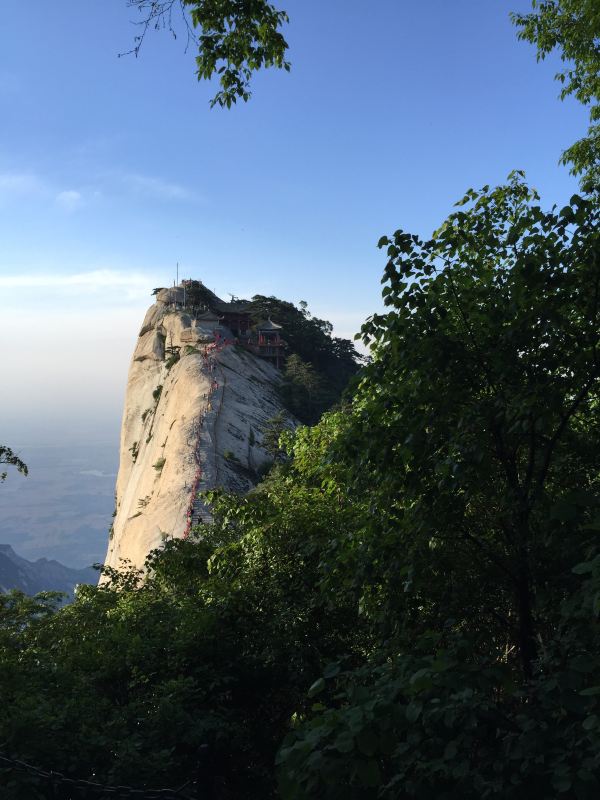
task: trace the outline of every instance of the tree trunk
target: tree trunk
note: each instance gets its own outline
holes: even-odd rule
[[[537,647],[535,637],[535,628],[533,614],[533,595],[527,553],[524,548],[520,548],[516,584],[515,584],[518,626],[517,639],[522,668],[524,676],[527,680],[531,679],[533,672],[533,663],[537,655]]]

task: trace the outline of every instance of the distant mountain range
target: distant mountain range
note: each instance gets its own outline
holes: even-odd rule
[[[33,562],[18,556],[10,545],[0,543],[0,592],[6,592],[12,589],[18,589],[31,596],[42,591],[61,591],[72,597],[76,585],[81,583],[96,584],[98,580],[98,572],[92,568],[76,569],[69,568],[57,561],[41,558]]]

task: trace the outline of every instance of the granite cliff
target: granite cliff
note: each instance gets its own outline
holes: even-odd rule
[[[282,344],[278,325],[270,320],[253,327],[242,303],[223,303],[198,281],[170,289],[156,290],[156,300],[146,314],[133,355],[128,378],[120,441],[120,464],[115,493],[116,505],[105,564],[118,568],[125,560],[141,568],[149,551],[163,544],[167,537],[186,537],[194,523],[210,520],[210,510],[198,497],[198,492],[219,486],[237,492],[249,491],[270,459],[261,444],[267,421],[283,410],[277,391]]]

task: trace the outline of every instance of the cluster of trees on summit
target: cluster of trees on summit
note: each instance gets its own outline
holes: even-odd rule
[[[324,412],[339,402],[344,391],[358,371],[361,364],[365,359],[359,354],[351,341],[332,335],[333,327],[329,321],[320,319],[310,314],[306,301],[301,301],[298,308],[292,303],[270,296],[255,295],[250,306],[255,319],[273,318],[282,326],[286,345],[286,359],[279,391],[285,406],[297,419],[306,424],[315,424]]]
[[[188,797],[353,800],[455,798],[596,798],[600,789],[600,240],[597,136],[600,10],[594,0],[546,0],[515,20],[522,36],[536,42],[541,57],[557,46],[569,65],[562,86],[592,107],[590,135],[565,153],[583,186],[564,207],[545,208],[518,170],[501,186],[468,191],[436,232],[426,239],[402,230],[381,238],[384,310],[368,319],[360,333],[372,356],[352,380],[343,400],[314,423],[281,435],[278,444],[283,455],[258,487],[246,496],[210,492],[215,523],[150,555],[145,576],[131,569],[107,572],[111,580],[100,588],[82,587],[74,603],[57,611],[52,596],[7,595],[0,598],[0,750],[4,756],[112,786],[177,787]],[[194,11],[243,11],[236,42],[243,54],[246,17],[271,10],[262,44],[245,63],[250,72],[277,59],[268,49],[282,18],[267,2],[182,2]],[[0,764],[0,784],[8,800],[71,796],[68,785]],[[216,63],[204,36],[215,42],[208,27],[199,40],[205,70]],[[221,89],[236,88],[226,70]]]

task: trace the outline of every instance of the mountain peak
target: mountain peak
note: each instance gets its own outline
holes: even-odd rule
[[[284,408],[277,391],[285,344],[280,326],[273,324],[259,331],[255,328],[249,301],[224,302],[199,281],[185,281],[179,286],[155,289],[156,301],[145,315],[130,367],[122,422],[119,472],[117,480],[115,518],[110,534],[106,564],[118,568],[125,558],[135,567],[142,567],[149,552],[170,537],[185,538],[193,525],[211,520],[210,510],[198,496],[199,492],[219,487],[238,492],[250,490],[271,458],[262,446],[263,432],[269,420],[280,413],[293,426],[295,422]]]

